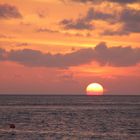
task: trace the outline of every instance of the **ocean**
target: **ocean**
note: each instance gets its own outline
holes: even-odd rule
[[[8,95],[0,95],[0,140],[140,140],[140,96],[69,96],[65,96],[61,95],[57,96],[38,96],[32,95],[28,96]],[[15,127],[10,128],[12,124]]]

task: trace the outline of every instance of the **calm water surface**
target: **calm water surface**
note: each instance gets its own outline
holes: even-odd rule
[[[140,96],[87,96],[26,96],[0,96],[0,140],[140,140]],[[15,129],[11,129],[8,124],[15,124]]]

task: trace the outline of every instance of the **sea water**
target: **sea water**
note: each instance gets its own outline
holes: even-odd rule
[[[6,95],[4,96],[0,96],[0,140],[140,140],[140,96],[32,96],[18,96],[14,95],[10,96]],[[10,124],[14,124],[16,128],[10,128]]]

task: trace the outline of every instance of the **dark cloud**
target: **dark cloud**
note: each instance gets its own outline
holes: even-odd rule
[[[28,46],[29,44],[25,42],[21,43],[16,43],[15,46],[19,47]]]
[[[128,8],[123,8],[123,9],[119,14],[117,13],[111,14],[103,13],[98,11],[94,11],[93,7],[92,9],[91,7],[87,13],[87,17],[86,15],[85,19],[90,21],[93,20],[102,20],[108,22],[110,24],[115,24],[120,23],[122,25],[119,29],[115,31],[109,30],[104,31],[103,34],[106,35],[127,35],[131,33],[140,33],[140,25],[139,27],[140,19],[140,10],[136,10],[131,8],[126,7]]]
[[[124,47],[120,46],[116,47],[107,47],[107,46],[104,42],[100,43],[93,49],[91,48],[81,49],[77,51],[65,54],[56,54],[46,53],[46,54],[36,50],[27,49],[19,50],[15,50],[7,51],[0,49],[0,59],[1,61],[4,60],[16,62],[26,66],[39,67],[37,66],[48,67],[67,68],[72,66],[76,66],[92,62],[92,61],[96,61],[97,62],[102,66],[109,65],[107,66],[119,67],[123,67],[135,65],[139,63],[140,63],[140,51],[139,47],[138,49],[130,47]]]
[[[93,25],[90,23],[83,19],[78,19],[74,21],[75,20],[70,19],[69,21],[69,19],[65,19],[59,23],[61,24],[59,25],[64,25],[62,26],[66,29],[70,29],[85,30],[92,30],[93,29]]]
[[[139,25],[140,21],[140,10],[136,10],[128,8],[127,8],[123,10],[120,17],[120,21],[123,22],[123,26],[122,30],[126,31],[131,32],[139,33],[140,31],[140,23]]]
[[[89,10],[85,16],[77,19],[76,20],[70,19],[65,19],[60,22],[60,26],[61,25],[66,29],[70,29],[85,30],[90,30],[94,29],[94,27],[92,23],[91,23],[93,16],[91,12],[92,9],[89,9]]]
[[[5,59],[6,51],[5,50],[0,48],[0,61],[6,60]]]
[[[91,36],[91,34],[90,33],[84,34],[76,33],[62,32],[58,30],[55,30],[47,28],[39,28],[35,31],[38,33],[47,33],[45,32],[49,33],[53,33],[51,34],[56,33],[62,34],[66,36],[74,36],[87,37]]]
[[[4,19],[15,18],[21,18],[22,16],[18,9],[14,6],[7,4],[0,4],[0,19]]]
[[[75,66],[79,65],[83,63],[87,63],[89,61],[90,57],[85,55],[87,54],[86,53],[91,51],[93,49],[87,49],[86,51],[83,49],[76,52],[65,54],[57,54],[53,55],[49,53],[45,54],[39,51],[28,49],[23,49],[25,50],[13,51],[9,52],[8,58],[10,61],[14,61],[20,63],[24,65],[33,66],[38,66],[55,67],[59,67],[66,68],[71,66]],[[86,56],[85,57],[83,60],[82,56]],[[72,60],[76,60],[77,61],[72,61]]]
[[[106,30],[101,33],[101,35],[105,35],[112,36],[117,35],[122,36],[131,34],[128,32],[128,31],[120,29],[121,30]]]
[[[55,33],[59,33],[59,31],[46,28],[39,28],[35,31],[40,32],[44,32]]]
[[[97,10],[96,11],[92,8],[89,8],[89,9],[86,14],[86,15],[75,20],[71,19],[65,19],[59,23],[66,29],[76,29],[80,30],[85,29],[89,30],[94,29],[93,26],[93,22],[96,20],[100,20],[108,22],[110,25],[110,26],[114,24],[118,24],[118,22],[121,26],[118,29],[114,31],[113,29],[113,32],[111,27],[111,30],[107,29],[108,30],[103,31],[102,35],[127,35],[131,33],[140,33],[140,24],[139,26],[140,20],[140,10],[133,9],[129,7],[125,6],[124,6],[121,11],[117,11],[111,14],[112,13],[106,13],[106,11],[102,12]],[[140,0],[106,0],[106,1],[118,3],[124,4],[125,3],[131,3],[140,2]],[[94,3],[99,2],[103,2],[103,0],[75,0],[77,1],[75,2],[80,2],[84,3],[89,2]]]
[[[138,3],[140,2],[140,0],[105,0],[108,1],[116,3],[125,4]]]
[[[140,33],[140,25],[139,27],[140,19],[140,10],[137,10],[129,8],[124,8],[120,13],[119,17],[118,17],[114,15],[114,20],[116,17],[115,23],[121,23],[122,26],[117,30],[114,31],[110,30],[106,30],[101,34],[106,35],[127,35],[131,33]]]
[[[117,66],[119,67],[124,66],[128,66],[135,65],[140,62],[140,49],[136,49],[129,47],[123,47],[121,46],[108,48],[105,43],[101,43],[97,45],[95,49],[96,55],[96,61],[100,63],[102,65]]]
[[[89,8],[89,9],[86,14],[86,15],[75,20],[71,19],[65,19],[60,22],[60,25],[64,25],[62,26],[66,29],[72,29],[83,30],[87,29],[85,30],[90,30],[94,29],[94,27],[92,21],[95,20],[106,20],[110,22],[113,22],[114,18],[115,17],[111,14],[105,13],[99,11],[95,11],[93,8]]]
[[[90,9],[88,10],[86,16],[82,18],[86,21],[90,21],[89,22],[93,20],[105,20],[112,21],[114,19],[114,15],[108,13],[104,13],[99,11],[96,11],[92,8],[88,8]]]
[[[92,3],[92,4],[105,2],[109,2],[121,4],[125,4],[138,3],[140,2],[140,0],[70,0],[74,2],[88,3]]]

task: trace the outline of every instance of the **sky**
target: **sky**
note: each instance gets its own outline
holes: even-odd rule
[[[86,95],[86,89],[87,85],[93,82],[100,83],[104,88],[104,95],[140,95],[140,0],[23,0],[25,1],[17,0],[1,0],[0,3],[0,94],[47,94],[51,95],[56,94],[63,94],[67,95],[71,94],[76,95]]]

